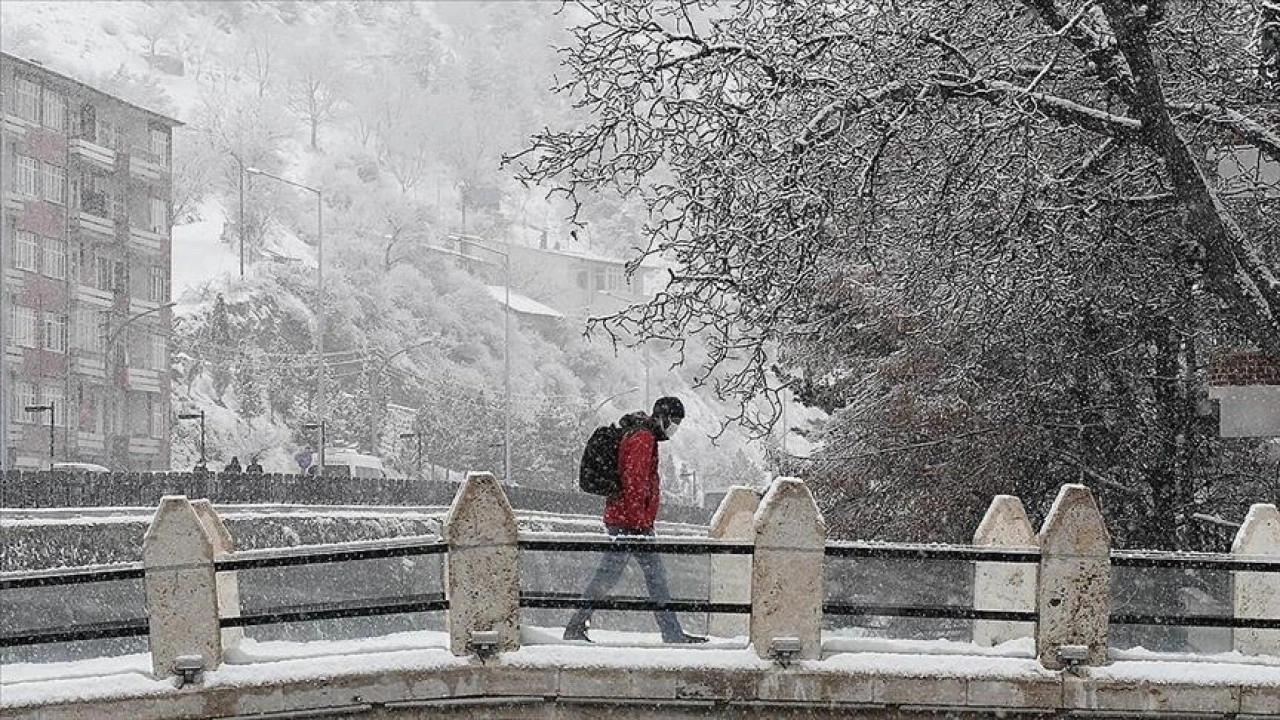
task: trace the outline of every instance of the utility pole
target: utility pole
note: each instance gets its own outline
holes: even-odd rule
[[[7,194],[8,184],[8,176],[7,169],[10,161],[6,154],[7,143],[0,141],[0,473],[9,469],[9,427],[10,405],[15,403],[9,372],[7,359],[10,318],[7,305],[7,285],[4,274],[11,263],[9,252],[8,222],[4,199]],[[6,95],[0,88],[0,123],[6,112]]]

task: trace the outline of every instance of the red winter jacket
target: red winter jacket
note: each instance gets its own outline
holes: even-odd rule
[[[652,531],[659,510],[660,488],[658,469],[658,449],[656,436],[653,430],[647,426],[642,426],[625,434],[619,444],[618,459],[622,493],[609,498],[606,503],[603,521],[605,525],[640,531]]]

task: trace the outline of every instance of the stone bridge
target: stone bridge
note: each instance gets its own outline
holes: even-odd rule
[[[488,474],[472,474],[459,489],[439,535],[382,542],[239,552],[209,501],[164,497],[144,539],[141,563],[0,575],[0,588],[11,601],[21,592],[82,592],[93,583],[137,582],[145,599],[145,618],[16,631],[4,627],[3,647],[110,637],[146,637],[147,653],[55,663],[8,663],[0,674],[0,708],[5,718],[509,718],[687,717],[920,718],[976,717],[1241,718],[1280,717],[1280,515],[1274,505],[1254,505],[1227,555],[1112,550],[1103,519],[1087,487],[1065,485],[1038,534],[1016,497],[996,497],[969,547],[831,542],[809,491],[799,479],[778,479],[762,499],[746,487],[729,492],[712,520],[708,538],[617,542],[595,536],[520,532],[503,488]],[[661,604],[642,597],[583,598],[559,579],[533,578],[527,559],[534,554],[600,553],[614,547],[700,562],[706,593]],[[411,572],[432,576],[411,596],[261,609],[242,605],[240,588],[265,568],[365,562],[393,557]],[[963,603],[874,603],[847,588],[849,559],[886,561],[891,580],[898,563],[944,561],[963,565],[967,597]],[[668,609],[703,617],[712,641],[700,646],[662,646],[648,634],[593,628],[594,645],[564,643],[546,613],[586,605],[617,611]],[[1131,570],[1225,574],[1230,606],[1214,614],[1193,608],[1138,611],[1116,600],[1115,579]],[[390,635],[304,642],[255,639],[251,629],[286,623],[321,622],[391,614],[438,617],[441,622]],[[1115,631],[1131,625],[1181,626],[1187,646],[1176,652],[1115,646]],[[970,624],[964,638],[928,634],[928,626],[896,624],[886,638],[841,623],[849,617]],[[1213,633],[1214,651],[1192,652],[1203,638],[1192,633]]]

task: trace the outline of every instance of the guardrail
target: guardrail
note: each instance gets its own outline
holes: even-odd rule
[[[1038,660],[1048,669],[1107,662],[1108,626],[1130,624],[1231,629],[1240,654],[1280,654],[1280,515],[1274,505],[1255,505],[1239,530],[1233,554],[1113,551],[1092,495],[1081,485],[1064,486],[1040,533],[1033,533],[1019,500],[997,496],[969,547],[830,541],[809,491],[799,479],[780,478],[762,499],[748,488],[733,488],[715,514],[706,539],[616,539],[519,532],[504,490],[490,474],[472,474],[457,492],[439,537],[425,536],[379,541],[235,552],[230,536],[207,500],[165,497],[145,537],[141,563],[0,574],[0,591],[140,580],[146,588],[148,617],[8,632],[0,636],[0,648],[106,638],[148,636],[156,676],[177,674],[196,657],[204,670],[217,667],[238,629],[254,626],[400,614],[447,612],[450,648],[456,655],[496,653],[520,647],[520,609],[577,609],[706,613],[711,634],[729,637],[744,634],[761,658],[820,659],[824,623],[855,616],[973,621],[973,642],[988,645],[1019,637],[1034,637]],[[241,613],[237,573],[251,570],[445,554],[439,592],[294,605]],[[536,553],[651,553],[708,559],[707,597],[658,600],[635,596],[585,597],[575,592],[521,587],[520,556]],[[840,563],[852,560],[957,562],[972,569],[972,593],[966,605],[851,602],[824,586],[824,576],[840,578]],[[1112,568],[1196,570],[1231,574],[1234,611],[1229,615],[1123,612],[1111,607]]]

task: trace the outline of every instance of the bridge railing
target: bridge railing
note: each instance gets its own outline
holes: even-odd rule
[[[1231,647],[1242,654],[1280,655],[1280,515],[1274,505],[1255,505],[1238,532],[1232,555],[1113,551],[1093,497],[1083,485],[1065,485],[1039,533],[1034,532],[1018,499],[997,496],[969,547],[827,541],[824,523],[806,486],[795,478],[778,479],[762,499],[751,488],[733,488],[713,517],[707,538],[619,539],[520,532],[503,488],[489,474],[473,474],[459,487],[439,536],[239,552],[208,501],[164,497],[144,540],[142,563],[0,574],[0,591],[142,580],[146,594],[146,617],[10,632],[0,636],[0,648],[115,637],[148,637],[155,675],[168,676],[195,662],[205,669],[217,667],[245,627],[377,616],[446,613],[449,648],[456,654],[491,654],[519,648],[521,612],[588,608],[607,611],[671,611],[704,615],[712,636],[744,637],[759,655],[784,661],[821,658],[823,634],[848,617],[877,617],[972,621],[972,642],[990,646],[1018,638],[1033,638],[1037,656],[1046,669],[1107,662],[1111,625],[1155,625],[1224,629],[1232,632]],[[413,569],[437,575],[418,586],[441,587],[437,592],[307,603],[242,611],[239,583],[243,573],[272,568],[347,565],[367,560],[440,557],[438,570]],[[535,555],[585,558],[610,552],[651,553],[697,559],[698,591],[662,601],[634,594],[589,598],[560,580],[531,582],[545,570],[522,565]],[[1203,571],[1229,576],[1231,606],[1226,613],[1131,612],[1115,600],[1113,569]],[[961,563],[970,576],[956,602],[864,602],[843,563],[869,561]]]

